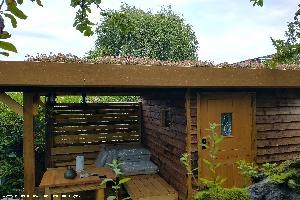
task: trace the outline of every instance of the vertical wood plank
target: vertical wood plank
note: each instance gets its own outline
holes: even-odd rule
[[[45,192],[44,197],[45,200],[51,200],[51,195],[50,190],[47,186],[47,188],[45,188]]]
[[[23,108],[23,114],[24,118],[23,127],[23,148],[24,170],[24,191],[25,195],[29,195],[29,198],[25,198],[28,199],[33,199],[34,190],[35,186],[35,162],[34,143],[33,122],[33,94],[31,93],[24,93],[23,96],[24,105]]]
[[[143,142],[142,141],[143,124],[143,113],[142,106],[142,102],[139,102],[139,119],[138,117],[139,123],[139,143]]]
[[[96,200],[104,200],[104,195],[105,197],[104,193],[104,189],[102,188],[97,190],[96,191]]]
[[[190,102],[190,97],[191,93],[189,88],[186,92],[185,99],[186,120],[186,151],[188,155],[188,164],[191,168],[191,116],[190,107],[191,109]],[[191,200],[192,198],[192,174],[188,174],[187,179],[187,200]]]
[[[251,93],[252,109],[252,161],[256,163],[257,153],[257,145],[256,143],[257,139],[256,122],[256,95],[254,92],[252,95]]]
[[[202,142],[201,139],[201,131],[200,114],[200,108],[201,102],[200,95],[197,91],[197,99],[196,97],[197,104],[197,108],[196,106],[197,112],[196,114],[197,118],[196,116],[197,124],[197,139],[198,143],[197,144],[198,152],[198,156],[197,160],[198,164],[198,181],[200,184],[201,172],[201,152],[202,150],[200,142]]]
[[[49,101],[47,102],[46,103],[46,109],[45,118],[47,119],[46,126],[46,150],[45,163],[45,167],[48,168],[52,168],[53,166],[52,160],[51,157],[51,150],[53,146],[54,141],[53,140],[53,133],[52,135],[53,127],[53,116],[52,112],[53,110],[53,106]]]

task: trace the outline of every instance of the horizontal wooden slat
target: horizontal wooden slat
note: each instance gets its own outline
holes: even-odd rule
[[[263,155],[274,154],[283,153],[296,152],[300,152],[300,145],[298,144],[294,144],[296,145],[291,145],[279,146],[264,148],[259,148],[257,151],[257,155]]]
[[[73,161],[65,162],[56,162],[55,165],[57,167],[73,166],[75,166],[76,162],[74,159]],[[85,165],[91,165],[95,163],[95,160],[86,160],[88,159],[84,160]]]
[[[275,146],[289,145],[296,144],[300,144],[300,137],[293,137],[291,138],[285,138],[273,139],[261,140],[257,140],[257,147]]]
[[[120,118],[124,117],[135,118],[139,116],[138,113],[119,113],[105,114],[107,113],[101,114],[96,114],[98,113],[90,114],[78,113],[76,114],[62,114],[53,116],[56,121],[59,120],[78,119],[83,119],[81,118],[90,119],[100,118],[98,119],[105,118]]]
[[[257,131],[263,131],[276,130],[280,130],[278,131],[283,130],[300,130],[300,122],[292,122],[288,123],[286,122],[283,122],[279,123],[274,123],[258,124],[256,125],[257,129]]]
[[[60,147],[52,148],[51,151],[51,155],[57,155],[74,154],[80,154],[85,153],[96,152],[100,151],[100,149],[101,145],[86,145],[82,146],[70,146]]]
[[[299,115],[270,115],[272,116],[266,115],[262,115],[264,116],[257,116],[256,119],[257,124],[269,123],[270,124],[286,122],[300,122],[300,118]]]
[[[284,107],[268,108],[257,108],[256,113],[258,116],[261,115],[276,115],[293,114],[300,114],[300,107],[296,107],[295,106],[291,107]]]
[[[55,128],[66,127],[74,127],[91,126],[102,126],[123,125],[138,125],[138,121],[136,120],[108,120],[110,121],[106,121],[88,122],[77,122],[59,123],[54,123]]]
[[[286,130],[278,131],[274,131],[270,130],[272,131],[267,131],[257,132],[257,139],[260,140],[276,138],[278,139],[279,138],[285,138],[300,137],[300,131],[298,130]]]
[[[61,107],[80,107],[78,108],[85,107],[101,107],[118,106],[139,106],[139,103],[135,102],[110,102],[108,103],[89,103],[85,105],[86,104],[78,103],[59,103],[54,105],[54,108]]]
[[[126,129],[122,128],[124,129],[118,129],[102,130],[92,130],[84,131],[80,130],[76,131],[67,131],[53,132],[54,135],[70,135],[87,134],[109,134],[113,133],[120,134],[125,134],[129,132],[137,134],[140,134],[140,131],[137,129],[129,129],[131,128]]]
[[[54,140],[55,144],[55,145],[64,144],[73,144],[92,143],[104,143],[114,141],[122,141],[139,140],[139,136],[140,137],[138,133],[134,133],[129,132],[129,133],[109,134],[97,134],[77,135],[65,135],[55,136]]]
[[[126,125],[108,125],[98,126],[100,125],[94,126],[83,126],[65,127],[56,127],[55,126],[54,131],[70,131],[87,130],[104,130],[123,129],[138,129],[139,127],[139,125],[137,124],[130,125],[124,124]]]
[[[263,108],[274,107],[272,108],[281,107],[291,107],[300,106],[300,95],[297,99],[287,98],[281,98],[283,97],[275,98],[270,98],[270,96],[266,96],[263,98],[258,98],[257,102],[256,103],[258,108]]]
[[[59,161],[67,161],[74,160],[77,158],[75,157],[79,155],[77,154],[67,154],[63,155],[56,155],[52,156],[52,161],[56,162]],[[85,159],[93,159],[95,160],[96,156],[97,158],[98,152],[86,153],[85,151],[84,155]]]
[[[274,154],[261,156],[257,156],[257,163],[261,164],[259,163],[274,162],[284,161],[286,160],[295,158],[300,157],[300,152],[290,152],[288,153],[278,154]]]
[[[53,111],[54,113],[59,115],[60,114],[107,114],[122,113],[126,113],[133,114],[131,113],[138,114],[136,109],[104,109],[94,109],[90,110],[63,110],[59,111],[57,110]]]

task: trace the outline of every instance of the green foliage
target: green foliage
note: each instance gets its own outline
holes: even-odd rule
[[[259,172],[259,168],[256,164],[252,163],[248,163],[244,160],[241,160],[237,162],[238,166],[238,168],[240,171],[241,175],[243,175],[248,178],[251,179],[253,179],[258,176]]]
[[[275,48],[276,52],[271,60],[268,60],[264,63],[268,68],[273,69],[279,64],[300,64],[300,20],[299,22],[300,9],[298,9],[295,14],[294,19],[294,21],[288,23],[288,29],[285,33],[285,35],[286,39],[277,39],[271,38],[272,43]],[[264,2],[264,0],[250,0],[250,2],[253,2],[253,6],[257,5],[262,7]],[[297,6],[300,7],[300,4]]]
[[[9,33],[7,36],[9,37],[3,38],[5,24],[5,19],[8,19],[12,25],[13,29],[17,27],[17,20],[16,18],[20,19],[25,20],[27,19],[27,15],[18,7],[23,4],[23,0],[0,0],[0,40],[0,49],[7,50],[0,53],[0,54],[5,56],[9,56],[8,51],[18,53],[16,48],[12,43],[2,41],[3,39],[7,39],[11,37]],[[101,0],[71,0],[70,6],[74,8],[78,8],[75,17],[73,26],[82,33],[86,36],[90,36],[95,33],[91,30],[95,24],[90,20],[89,15],[91,12],[91,8],[93,5],[100,9]],[[31,0],[29,1],[34,2],[39,6],[43,6],[41,0]],[[5,10],[4,5],[6,8]]]
[[[196,60],[197,56],[198,42],[194,32],[189,24],[185,24],[184,19],[172,11],[171,7],[163,8],[156,13],[149,11],[146,12],[140,9],[123,4],[119,10],[107,10],[102,13],[103,19],[97,28],[96,33],[98,37],[95,44],[95,50],[88,52],[89,57],[93,58],[101,56],[123,56],[146,57],[162,60]]]
[[[264,3],[263,0],[251,0],[249,1],[253,3],[253,6],[257,6],[255,5],[262,7]]]
[[[206,144],[202,144],[200,140],[199,143],[202,147],[204,147],[211,150],[209,155],[210,159],[203,159],[203,163],[207,166],[213,176],[210,178],[204,178],[200,177],[199,179],[199,183],[195,176],[193,172],[201,169],[196,168],[194,170],[191,165],[191,156],[187,153],[182,154],[181,158],[180,156],[180,161],[185,168],[187,172],[188,175],[191,175],[194,180],[195,184],[197,181],[199,187],[203,185],[210,190],[211,188],[215,188],[222,189],[222,184],[227,180],[222,178],[216,174],[216,170],[221,166],[221,163],[216,162],[219,146],[219,144],[223,141],[223,137],[219,134],[215,132],[215,130],[219,125],[213,122],[209,122],[209,128],[205,130],[210,131],[210,135],[208,137],[209,139]],[[202,193],[200,192],[197,194],[201,195]],[[201,199],[203,199],[202,196]]]
[[[0,139],[0,175],[2,182],[0,186],[0,196],[7,195],[18,195],[22,192],[23,184],[23,162],[22,158],[23,154],[23,119],[19,115],[12,111],[5,105],[2,103],[0,103]],[[45,147],[44,132],[45,118],[43,109],[39,109],[37,117],[35,117],[34,125],[35,137],[35,150],[38,155],[44,152]],[[8,93],[12,98],[22,105],[22,93]]]
[[[288,160],[278,165],[279,164],[273,163],[275,164],[266,163],[259,167],[252,163],[248,163],[244,161],[239,161],[240,166],[239,167],[240,171],[241,169],[241,174],[246,175],[246,176],[251,178],[255,178],[255,176],[251,176],[249,175],[262,173],[264,177],[268,179],[269,183],[279,185],[293,189],[297,191],[300,191],[300,165],[300,158],[289,160]],[[254,171],[253,173],[247,173],[245,170],[250,169]]]
[[[288,29],[285,34],[286,39],[284,40],[280,39],[274,40],[276,39],[271,38],[273,45],[276,49],[276,53],[275,54],[271,60],[265,62],[265,64],[271,68],[275,68],[277,64],[300,64],[300,22],[298,18],[297,18],[292,22],[288,23]]]
[[[194,172],[198,170],[198,168],[195,168],[193,169],[191,164],[192,160],[191,162],[191,158],[190,154],[186,153],[185,153],[181,155],[180,160],[181,164],[183,165],[187,172],[187,175],[191,176],[195,183],[198,181],[195,175],[194,176]]]
[[[91,6],[94,5],[98,7],[99,8],[101,1],[102,0],[71,0],[71,4],[70,5],[75,8],[79,7],[78,8],[78,9],[75,17],[73,26],[82,33],[85,35],[83,36],[89,36],[93,35],[94,32],[92,30],[93,25],[96,25],[89,19],[89,15],[91,12]]]
[[[20,10],[18,6],[22,4],[24,0],[17,0],[19,1],[11,0],[1,0],[0,3],[0,49],[6,50],[2,52],[0,52],[0,54],[5,56],[9,56],[9,52],[13,52],[17,53],[17,51],[16,47],[12,44],[8,42],[2,41],[11,37],[11,36],[8,32],[4,31],[5,25],[5,19],[8,19],[12,25],[13,29],[17,27],[17,20],[16,18],[24,20],[28,18],[27,17],[23,12],[24,11]],[[43,6],[40,0],[31,0],[32,2],[36,2],[39,6]],[[5,5],[6,9],[3,9]]]
[[[23,162],[22,158],[17,156],[13,153],[10,153],[6,159],[4,160],[0,160],[0,173],[1,181],[4,183],[0,185],[0,195],[1,197],[5,195],[19,195],[22,193],[23,189]]]
[[[229,189],[220,187],[213,187],[206,190],[197,192],[195,195],[195,200],[248,200],[250,199],[247,188],[233,188]]]
[[[210,121],[208,130],[207,128],[206,130],[210,132],[210,135],[208,135],[208,140],[206,144],[204,144],[200,143],[201,146],[206,148],[209,149],[210,153],[209,155],[210,159],[202,159],[203,163],[207,166],[212,175],[212,179],[206,178],[200,178],[200,181],[209,188],[212,187],[219,187],[227,180],[217,175],[216,170],[223,164],[216,162],[217,156],[219,149],[219,144],[223,141],[223,137],[219,134],[215,132],[215,130],[219,125],[213,122],[211,123]]]
[[[120,178],[123,174],[120,169],[120,167],[123,163],[118,161],[118,160],[113,159],[112,163],[108,164],[108,165],[114,172],[116,176],[115,179],[109,179],[107,178],[103,180],[101,184],[111,183],[114,185],[112,186],[113,192],[115,194],[108,196],[107,200],[126,200],[131,199],[130,197],[122,198],[120,199],[119,195],[119,191],[124,183],[130,181],[130,178]]]
[[[288,160],[278,165],[276,164],[271,164],[267,163],[262,166],[261,171],[263,171],[265,176],[269,178],[271,183],[288,186],[291,185],[296,188],[300,191],[300,168],[297,169],[293,167],[294,162],[295,163],[300,163],[300,158],[292,160]]]

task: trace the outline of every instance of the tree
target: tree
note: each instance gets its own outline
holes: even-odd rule
[[[17,7],[22,4],[23,4],[23,0],[0,0],[0,54],[5,56],[9,56],[9,53],[6,51],[17,52],[17,48],[12,44],[3,40],[10,38],[12,36],[6,31],[4,31],[6,19],[10,20],[11,23],[14,29],[17,27],[17,18],[19,19],[26,20],[27,18],[26,14]],[[95,5],[99,8],[101,0],[71,0],[71,6],[78,9],[75,17],[73,26],[82,33],[86,36],[90,36],[93,35],[92,26],[93,28],[94,23],[90,21],[88,14],[92,12],[90,6]],[[36,2],[39,6],[43,6],[41,0],[29,0],[32,2]]]
[[[89,57],[94,58],[100,56],[123,56],[146,57],[162,60],[172,60],[176,61],[181,60],[196,60],[197,56],[198,42],[194,32],[189,24],[185,24],[184,19],[172,11],[171,7],[163,8],[159,11],[155,13],[148,11],[146,12],[126,4],[122,4],[120,10],[107,10],[101,15],[104,17],[102,21],[96,29],[97,39],[95,43],[95,50],[93,50],[88,53]]]
[[[277,64],[300,64],[300,20],[299,22],[300,9],[298,9],[295,14],[294,19],[294,21],[288,23],[288,29],[285,33],[285,35],[286,39],[277,39],[271,38],[272,43],[276,50],[276,52],[271,60],[266,61],[265,64],[271,68],[275,68]],[[263,0],[250,0],[250,2],[253,2],[253,6],[257,5],[262,7],[264,2]],[[300,7],[300,4],[297,6]]]
[[[275,46],[276,52],[271,60],[267,61],[266,64],[273,68],[278,64],[300,64],[300,22],[298,18],[296,18],[293,22],[289,22],[288,25],[288,29],[285,33],[285,35],[286,39],[275,39],[271,38],[274,48]]]

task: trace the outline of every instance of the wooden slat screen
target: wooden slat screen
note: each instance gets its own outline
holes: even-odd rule
[[[53,105],[49,117],[52,119],[48,119],[51,123],[47,126],[51,135],[50,148],[51,161],[50,163],[51,167],[62,167],[68,165],[73,165],[75,162],[75,157],[78,155],[85,155],[86,159],[86,164],[92,164],[99,150],[101,145],[105,144],[128,143],[135,143],[140,142],[141,132],[141,105],[138,103],[91,103],[87,104],[73,103],[62,103]]]

